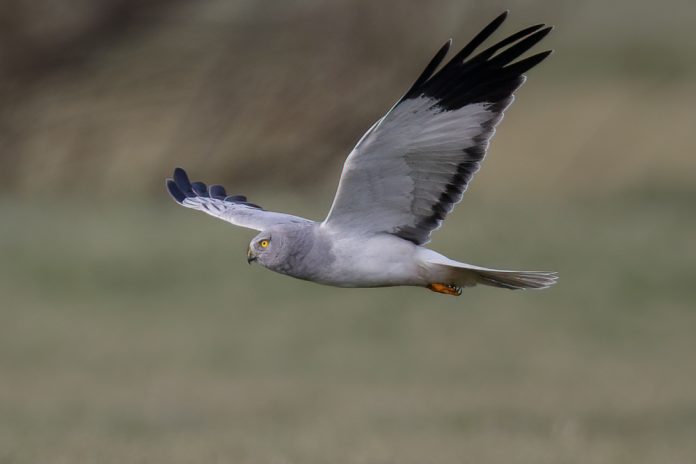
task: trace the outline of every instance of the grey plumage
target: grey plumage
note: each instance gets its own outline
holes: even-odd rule
[[[423,246],[461,199],[484,157],[491,138],[506,109],[513,101],[513,92],[526,80],[523,74],[548,56],[549,50],[518,61],[520,56],[546,36],[551,28],[538,25],[523,29],[472,57],[473,52],[505,21],[507,11],[489,24],[447,64],[437,71],[449,49],[451,40],[443,46],[409,90],[386,115],[376,122],[360,140],[345,162],[334,201],[326,219],[321,223],[286,214],[266,211],[239,195],[227,195],[223,186],[191,182],[183,169],[177,168],[166,184],[171,196],[183,206],[199,210],[237,225],[261,231],[249,246],[248,259],[277,272],[323,284],[347,287],[371,287],[401,285],[423,286],[442,293],[459,294],[460,288],[480,284],[512,289],[548,287],[557,281],[557,274],[548,272],[493,270],[451,260]]]

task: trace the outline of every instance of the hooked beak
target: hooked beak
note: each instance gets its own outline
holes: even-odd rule
[[[249,247],[247,253],[247,261],[250,266],[251,264],[251,263],[257,260],[257,256],[256,256],[251,248],[252,247]]]

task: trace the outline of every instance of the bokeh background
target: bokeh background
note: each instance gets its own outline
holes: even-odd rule
[[[696,461],[696,109],[696,4],[691,0],[542,1],[202,0],[0,0],[0,463],[536,463],[692,463]],[[253,233],[180,208],[166,197],[163,179],[179,164],[197,179],[224,184],[265,207],[321,219],[329,206],[344,158],[357,139],[406,90],[440,45],[451,36],[460,47],[504,8],[512,14],[496,38],[541,21],[558,26],[539,48],[553,48],[557,53],[532,72],[497,134],[485,163],[462,203],[431,245],[454,258],[492,267],[560,270],[560,285],[543,292],[512,292],[475,287],[456,299],[413,288],[340,290],[298,281],[245,265],[245,248]]]

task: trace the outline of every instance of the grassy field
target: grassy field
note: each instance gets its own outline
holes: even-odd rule
[[[696,458],[696,310],[693,193],[662,189],[606,198],[545,201],[534,197],[521,208],[515,198],[490,200],[473,190],[432,245],[455,258],[493,266],[560,270],[561,283],[551,291],[523,293],[476,287],[457,299],[411,288],[360,290],[333,289],[286,278],[245,264],[244,253],[251,234],[167,203],[130,206],[81,202],[1,202],[3,222],[0,244],[0,463],[399,463],[584,463],[692,463]],[[321,209],[300,198],[267,199],[261,204],[321,217]]]

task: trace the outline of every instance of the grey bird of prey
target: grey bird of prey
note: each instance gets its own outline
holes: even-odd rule
[[[455,261],[425,247],[431,235],[460,201],[472,177],[478,170],[504,111],[513,101],[513,92],[523,84],[526,72],[544,60],[552,51],[545,51],[523,59],[519,58],[548,34],[551,28],[541,24],[528,27],[475,54],[476,49],[494,33],[508,16],[506,11],[492,21],[446,64],[440,67],[451,45],[451,40],[444,44],[413,85],[396,104],[363,135],[345,162],[333,204],[326,218],[318,222],[283,213],[266,211],[240,195],[228,196],[223,186],[191,182],[183,169],[177,167],[166,183],[169,193],[181,205],[204,212],[238,226],[261,231],[249,244],[247,259],[279,273],[322,284],[343,287],[419,286],[448,295],[460,295],[462,288],[479,284],[510,289],[545,289],[557,281],[555,272],[496,270]]]

